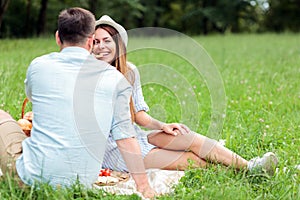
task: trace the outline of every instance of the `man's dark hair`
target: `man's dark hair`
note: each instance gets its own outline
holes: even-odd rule
[[[69,8],[64,10],[59,14],[58,21],[58,32],[61,43],[78,44],[83,44],[89,36],[90,37],[94,33],[95,27],[95,16],[89,11],[82,8],[75,7],[73,8]]]

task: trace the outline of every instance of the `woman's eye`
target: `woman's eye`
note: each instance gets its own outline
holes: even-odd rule
[[[100,43],[100,41],[99,40],[95,40],[93,41],[94,45],[99,45]]]

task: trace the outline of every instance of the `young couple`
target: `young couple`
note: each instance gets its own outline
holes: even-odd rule
[[[16,171],[22,182],[31,185],[36,181],[41,182],[46,182],[54,186],[62,185],[69,186],[79,179],[81,183],[90,187],[95,180],[101,167],[121,171],[129,171],[136,182],[137,190],[147,197],[153,197],[156,193],[150,186],[145,171],[148,168],[183,170],[189,166],[188,159],[192,159],[197,167],[205,167],[208,162],[220,163],[240,169],[260,169],[272,174],[277,162],[276,156],[272,153],[267,153],[261,158],[256,158],[248,161],[211,139],[189,130],[186,126],[177,123],[165,124],[151,117],[145,112],[149,109],[144,100],[137,68],[126,60],[127,33],[125,29],[107,16],[102,17],[95,23],[95,18],[89,11],[79,8],[70,8],[61,12],[58,19],[58,30],[56,34],[56,41],[60,49],[60,53],[51,53],[40,57],[33,60],[28,69],[25,82],[27,98],[31,99],[34,116],[31,137],[26,138],[14,120],[5,111],[0,111],[0,143],[1,169],[5,172]],[[132,124],[132,120],[137,124],[154,131],[146,137],[137,126]],[[93,55],[89,55],[92,49]]]
[[[210,162],[219,163],[239,169],[247,168],[251,170],[255,168],[260,168],[270,174],[272,174],[274,169],[278,162],[276,157],[272,152],[267,153],[261,158],[256,158],[248,161],[215,141],[202,135],[189,130],[185,125],[176,123],[167,124],[159,121],[146,114],[149,108],[144,100],[138,69],[131,63],[126,60],[126,47],[128,42],[128,38],[126,30],[107,15],[103,15],[96,23],[93,52],[96,58],[109,63],[126,76],[133,86],[132,101],[131,113],[134,113],[133,117],[138,140],[141,147],[144,159],[145,168],[156,168],[174,170],[185,170],[189,165],[188,160],[193,160],[196,167],[205,167]],[[105,153],[103,167],[121,171],[128,171],[115,142],[110,135],[108,139],[108,145]],[[146,136],[140,128],[136,124],[145,128],[155,130]]]

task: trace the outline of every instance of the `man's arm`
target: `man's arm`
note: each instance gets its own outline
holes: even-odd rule
[[[151,198],[155,196],[155,191],[150,187],[144,165],[143,158],[141,152],[140,147],[135,137],[136,133],[131,120],[130,113],[129,102],[132,91],[131,85],[127,81],[124,76],[119,82],[117,88],[116,96],[116,100],[114,104],[114,113],[112,130],[111,131],[113,138],[116,142],[129,171],[131,174],[136,184],[137,190],[142,193],[145,198]]]
[[[147,174],[146,174],[143,160],[141,152],[140,147],[136,139],[137,138],[129,138],[125,139],[117,140],[116,142],[125,162],[127,166],[128,170],[132,176],[135,182],[137,187],[137,191],[138,191],[142,193],[144,197],[149,198],[150,198],[155,196],[155,192],[150,186],[148,180]]]

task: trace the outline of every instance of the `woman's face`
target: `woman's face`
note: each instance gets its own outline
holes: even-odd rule
[[[101,28],[98,28],[95,32],[95,34],[93,52],[95,54],[96,58],[102,60],[111,64],[114,61],[116,53],[116,44],[113,39],[107,31]]]

